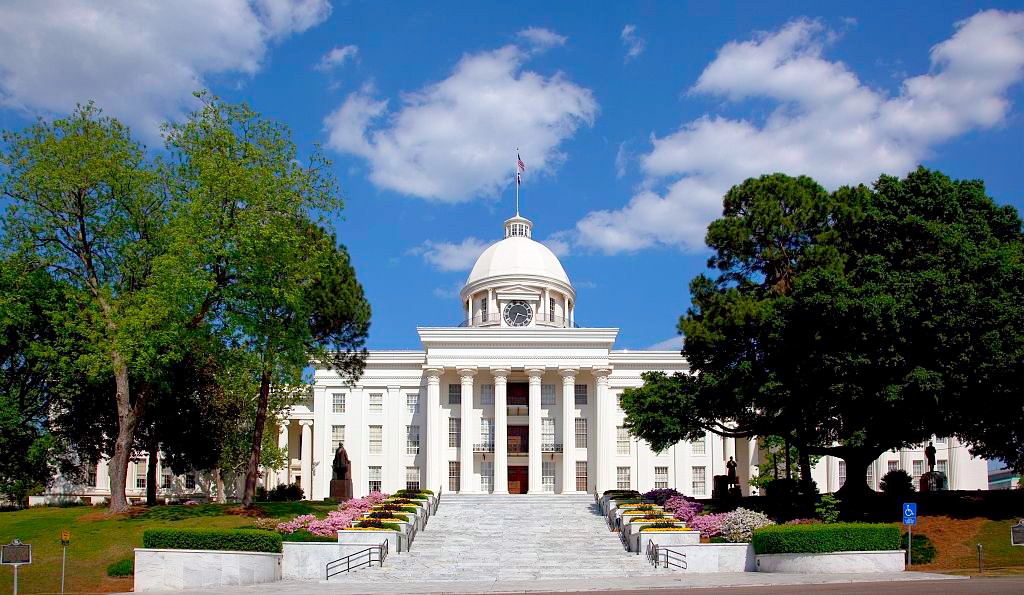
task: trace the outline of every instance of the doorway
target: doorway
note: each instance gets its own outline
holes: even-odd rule
[[[528,466],[508,466],[508,490],[510,494],[523,494],[527,493],[528,487]]]

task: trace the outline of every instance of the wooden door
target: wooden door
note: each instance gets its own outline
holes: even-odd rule
[[[526,494],[528,487],[528,466],[508,466],[508,489],[510,494]]]
[[[529,399],[529,383],[509,382],[507,385],[507,406],[513,406],[528,407]]]

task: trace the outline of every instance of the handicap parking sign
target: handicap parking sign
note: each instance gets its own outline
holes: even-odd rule
[[[917,507],[916,503],[903,503],[903,524],[908,525],[916,525],[917,519]]]

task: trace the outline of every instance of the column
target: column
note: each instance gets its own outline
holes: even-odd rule
[[[406,447],[406,426],[402,421],[401,409],[404,405],[399,385],[391,385],[387,387],[388,391],[384,405],[384,450],[386,458],[382,475],[382,484],[384,491],[392,493],[397,490],[405,487],[405,467],[402,463]]]
[[[476,491],[472,481],[474,466],[474,460],[473,447],[474,439],[478,437],[472,430],[473,392],[473,378],[477,372],[475,368],[460,368],[458,372],[461,379],[461,403],[460,407],[461,417],[460,468],[460,493],[471,493]]]
[[[442,487],[441,471],[442,457],[440,430],[440,376],[443,371],[439,368],[426,368],[425,372],[427,379],[427,395],[425,415],[426,419],[426,442],[420,447],[425,449],[424,459],[426,470],[425,488],[436,491]]]
[[[286,485],[290,483],[290,476],[291,456],[289,450],[289,420],[285,419],[279,429],[278,446],[284,452],[285,466],[279,473],[278,483]]]
[[[494,450],[494,494],[508,494],[507,427],[507,377],[510,372],[509,368],[492,368],[491,370],[494,380],[495,403],[494,408],[495,439]]]
[[[608,467],[612,464],[613,459],[610,453],[614,430],[611,426],[613,419],[611,413],[608,391],[608,376],[612,370],[605,368],[598,368],[593,371],[596,381],[595,409],[596,415],[595,442],[595,459],[594,463],[596,484],[596,488],[599,494],[614,487],[614,470]]]
[[[528,417],[529,421],[528,440],[528,493],[542,493],[542,438],[541,415],[541,383],[544,370],[540,368],[527,368],[526,372],[529,376],[529,406]]]
[[[312,434],[313,420],[304,419],[299,421],[301,428],[301,487],[304,493],[305,499],[312,499],[312,493]]]
[[[562,402],[562,441],[563,445],[562,478],[562,493],[576,493],[575,478],[575,379],[578,370],[574,368],[564,368],[559,370],[563,379]]]

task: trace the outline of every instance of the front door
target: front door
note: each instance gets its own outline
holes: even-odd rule
[[[526,494],[528,487],[528,466],[508,466],[508,489],[510,494]]]

